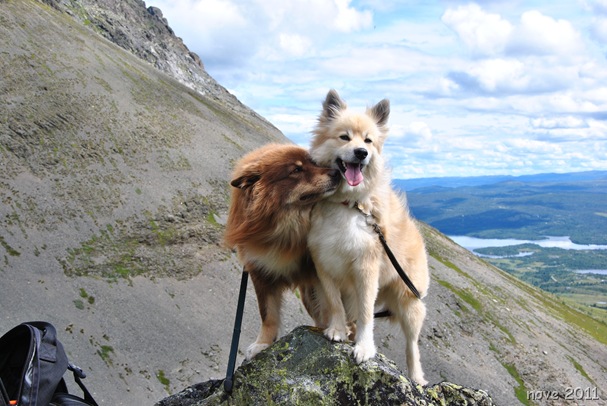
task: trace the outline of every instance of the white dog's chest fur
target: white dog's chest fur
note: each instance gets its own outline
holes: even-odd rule
[[[308,237],[308,244],[310,249],[323,265],[324,271],[339,279],[347,276],[347,272],[353,261],[357,261],[368,252],[370,248],[379,243],[377,235],[362,214],[355,209],[335,202],[326,201],[317,204],[312,213],[312,225]]]

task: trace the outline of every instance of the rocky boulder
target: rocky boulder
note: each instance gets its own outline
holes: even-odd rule
[[[335,343],[326,339],[320,329],[302,326],[292,331],[254,359],[241,365],[234,375],[234,387],[231,395],[225,392],[222,380],[212,380],[189,387],[179,393],[159,401],[155,406],[189,406],[239,404],[246,405],[265,405],[269,404],[286,405],[302,404],[321,405],[494,405],[491,398],[485,391],[467,388],[447,382],[425,387],[416,384],[403,375],[392,361],[380,354],[373,359],[358,365],[354,361],[351,355],[352,343]]]

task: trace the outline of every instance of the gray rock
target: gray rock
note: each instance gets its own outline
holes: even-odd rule
[[[230,404],[247,405],[265,405],[269,404],[286,405],[394,405],[494,405],[491,398],[485,391],[466,388],[452,383],[444,382],[424,388],[405,377],[392,361],[380,354],[368,361],[357,366],[351,355],[352,343],[334,343],[325,338],[320,329],[302,326],[295,329],[252,360],[244,363],[235,373],[232,395],[225,393],[222,380],[211,380],[191,386],[179,393],[159,401],[155,406],[220,405]]]

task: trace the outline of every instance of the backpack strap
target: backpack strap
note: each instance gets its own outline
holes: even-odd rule
[[[89,403],[92,406],[98,406],[98,405],[82,381],[82,379],[86,378],[86,375],[82,369],[75,365],[71,363],[68,364],[68,369],[73,372],[74,378],[76,382],[83,392],[85,401]]]

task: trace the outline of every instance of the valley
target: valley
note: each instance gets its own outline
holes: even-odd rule
[[[408,185],[422,186],[406,192],[413,215],[448,235],[456,235],[453,240],[487,261],[524,281],[551,293],[601,322],[607,323],[607,236],[607,173],[598,171],[579,174],[550,174],[504,180],[484,177],[471,179],[459,178],[434,179],[425,184],[419,180]],[[396,181],[396,185],[406,189],[408,181]]]

